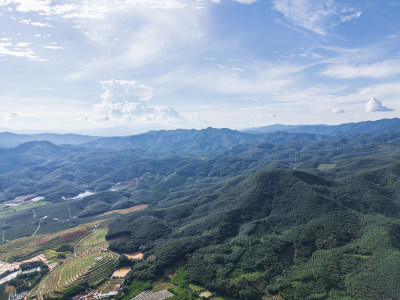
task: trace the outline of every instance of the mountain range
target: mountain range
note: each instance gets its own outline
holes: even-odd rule
[[[365,133],[376,134],[387,133],[396,131],[400,131],[400,118],[394,118],[392,119],[385,119],[374,121],[369,121],[354,123],[349,123],[337,125],[327,125],[323,124],[317,125],[281,125],[279,124],[268,126],[252,128],[243,131],[245,132],[254,133],[256,134],[265,133],[280,131],[294,133],[311,133],[315,134],[331,136],[348,135],[360,133]]]
[[[205,153],[213,151],[217,149],[228,148],[241,144],[251,144],[265,142],[276,143],[280,143],[284,140],[289,141],[300,140],[304,141],[321,140],[332,137],[359,134],[361,133],[374,134],[380,134],[396,132],[400,132],[400,118],[377,120],[355,123],[349,123],[338,125],[274,125],[263,127],[252,128],[244,131],[238,131],[225,128],[220,129],[210,128],[199,130],[190,130],[184,129],[152,131],[136,135],[116,137],[105,137],[89,136],[73,134],[17,134],[6,132],[0,133],[0,147],[7,148],[14,147],[26,142],[46,140],[57,145],[66,144],[92,148],[97,148],[117,150],[130,149],[157,149],[170,150],[198,154],[199,148],[202,148],[201,152]],[[198,147],[191,147],[194,142]],[[287,133],[283,138],[283,133]]]
[[[49,134],[32,135],[0,134],[0,226],[6,239],[20,244],[36,233],[41,237],[86,224],[98,224],[107,229],[108,249],[120,255],[120,264],[131,268],[116,299],[131,299],[141,291],[138,287],[149,287],[161,284],[169,286],[177,299],[199,299],[198,289],[213,291],[221,299],[399,299],[400,292],[400,119],[373,121],[334,126],[320,125],[259,128],[246,132],[223,129],[153,131],[137,135],[120,137],[98,137]],[[131,262],[123,253],[143,252],[144,260]],[[120,215],[118,211],[138,206],[145,209]],[[26,288],[34,284],[17,281],[12,284]],[[101,280],[108,280],[104,274],[95,274]],[[0,256],[6,247],[0,244]],[[54,260],[63,262],[62,255]]]

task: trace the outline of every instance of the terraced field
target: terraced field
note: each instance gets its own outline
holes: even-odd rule
[[[44,296],[57,297],[64,290],[72,284],[76,284],[84,282],[95,285],[105,278],[109,277],[112,273],[117,263],[119,255],[110,251],[105,250],[109,243],[105,239],[107,229],[94,229],[91,233],[78,242],[74,248],[76,256],[68,258],[51,272],[28,294],[28,298],[44,299]]]
[[[15,261],[20,261],[28,259],[42,253],[50,260],[56,254],[54,250],[63,245],[68,244],[72,246],[83,237],[95,226],[91,224],[87,224],[54,233],[20,238],[12,241],[6,244],[0,245],[0,261],[6,262]]]

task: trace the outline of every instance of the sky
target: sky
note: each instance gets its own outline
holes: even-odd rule
[[[16,132],[70,132],[100,135],[125,135],[160,129],[222,127],[240,129],[277,124],[335,124],[400,117],[400,0],[113,0],[0,0],[0,129]]]

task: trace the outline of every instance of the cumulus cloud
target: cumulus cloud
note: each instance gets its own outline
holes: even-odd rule
[[[99,113],[105,115],[104,120],[115,120],[122,119],[126,121],[130,121],[142,123],[155,122],[162,122],[167,121],[171,119],[182,119],[182,116],[175,110],[171,107],[167,106],[150,106],[145,103],[141,102],[128,102],[128,101],[117,103],[108,103],[103,101],[103,102],[94,106],[95,110]]]
[[[147,86],[136,81],[120,80],[113,79],[106,81],[101,81],[100,83],[104,90],[104,92],[101,96],[105,102],[117,103],[122,101],[121,100],[130,102],[131,101],[145,101],[150,100],[153,96],[153,88]]]
[[[365,112],[370,112],[387,111],[394,111],[394,109],[388,107],[382,104],[382,102],[381,102],[375,98],[371,98],[366,104],[365,110],[367,111]]]
[[[331,113],[336,114],[340,114],[345,112],[343,109],[339,108],[335,108],[331,110]]]
[[[100,83],[104,90],[104,92],[101,96],[103,102],[94,106],[95,111],[106,116],[107,120],[118,119],[123,119],[127,121],[144,122],[149,122],[166,121],[169,119],[182,119],[181,115],[171,107],[167,106],[152,106],[145,103],[153,98],[153,88],[147,86],[136,81],[120,80],[113,79],[106,81],[101,81]]]
[[[328,28],[336,25],[342,22],[347,22],[359,18],[363,12],[357,11],[349,7],[344,7],[332,0],[273,0],[273,8],[284,15],[284,17],[296,26],[304,28],[320,35],[326,35]]]

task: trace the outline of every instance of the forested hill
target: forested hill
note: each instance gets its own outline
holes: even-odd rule
[[[267,134],[252,134],[224,128],[221,129],[211,128],[199,130],[188,130],[184,129],[170,130],[152,131],[136,135],[117,137],[102,137],[71,135],[41,134],[39,135],[21,135],[6,133],[0,133],[0,148],[11,148],[29,141],[48,141],[54,144],[60,145],[64,145],[68,144],[86,148],[113,150],[117,151],[131,149],[147,149],[173,151],[183,153],[187,155],[198,155],[218,151],[224,149],[231,149],[240,146],[253,146],[265,142],[276,144],[297,141],[307,142],[308,141],[318,141],[326,139],[328,137],[314,134],[295,134],[283,132],[275,132]]]
[[[246,132],[259,134],[262,133],[268,133],[272,132],[281,131],[292,133],[310,133],[329,136],[348,135],[362,133],[379,134],[393,132],[400,132],[400,118],[394,118],[392,119],[385,119],[374,121],[370,121],[354,123],[349,123],[337,125],[278,125],[280,124],[268,126],[253,128],[244,131]]]
[[[175,151],[195,155],[202,154],[222,149],[230,149],[240,145],[254,145],[266,142],[276,144],[297,141],[303,142],[324,140],[337,136],[345,136],[365,133],[370,134],[382,134],[400,132],[400,118],[364,122],[335,125],[276,125],[254,128],[243,131],[232,130],[225,128],[220,129],[210,128],[200,130],[186,129],[151,131],[135,135],[115,137],[101,137],[72,134],[15,134],[7,132],[0,133],[0,148],[11,148],[29,141],[41,141],[45,140],[58,145],[67,144],[91,148],[97,148],[114,150],[137,149],[151,149]]]
[[[334,182],[303,172],[287,170],[260,171],[250,175],[237,177],[212,187],[199,190],[188,190],[160,203],[158,207],[115,219],[109,226],[109,238],[127,235],[131,237],[129,241],[111,244],[112,249],[123,252],[146,250],[146,256],[157,257],[134,265],[129,279],[152,280],[163,274],[165,269],[184,260],[188,277],[190,281],[222,294],[229,295],[235,299],[257,299],[263,295],[279,295],[285,299],[354,299],[397,299],[400,292],[400,238],[399,203],[396,196],[400,188],[387,184],[388,177],[394,182],[400,182],[400,168],[398,164],[378,171],[366,173],[349,181]]]
[[[216,299],[260,300],[265,299],[400,299],[400,130],[380,134],[362,133],[335,136],[278,131],[260,134],[251,134],[228,129],[207,128],[203,130],[154,131],[134,136],[92,139],[82,144],[80,137],[75,140],[78,145],[40,141],[30,141],[11,148],[0,148],[0,225],[5,242],[0,248],[14,259],[31,258],[38,250],[28,253],[22,248],[17,256],[11,246],[48,235],[85,225],[102,223],[103,236],[107,235],[113,255],[143,252],[143,261],[132,261],[122,255],[118,264],[131,267],[117,299],[132,299],[139,286],[148,288],[159,285],[172,287],[176,299],[200,299],[200,291],[207,290],[217,293]],[[101,270],[93,275],[101,282],[108,282],[109,276]],[[47,256],[65,265],[66,260],[53,251]]]
[[[181,129],[166,131],[151,131],[146,133],[123,137],[104,137],[87,143],[82,145],[89,147],[109,149],[119,150],[128,149],[156,149],[173,150],[186,153],[194,154],[198,154],[210,152],[220,149],[229,148],[242,144],[256,144],[262,142],[264,139],[263,135],[257,134],[250,134],[228,129],[222,129],[208,128],[200,130],[191,130]]]

